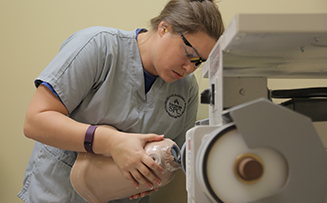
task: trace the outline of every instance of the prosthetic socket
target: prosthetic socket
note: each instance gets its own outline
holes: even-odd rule
[[[70,180],[76,192],[88,202],[93,203],[106,203],[112,200],[125,198],[149,190],[146,186],[142,185],[137,189],[125,178],[120,170],[116,165],[111,156],[97,155],[90,153],[84,153],[80,152],[71,171],[71,175]],[[160,141],[148,142],[144,148],[147,154],[155,160],[164,170],[164,174],[154,173],[160,178],[162,183],[161,187],[169,183],[173,178],[177,169],[180,168],[180,148],[170,139],[164,139]],[[154,189],[158,187],[154,183]]]

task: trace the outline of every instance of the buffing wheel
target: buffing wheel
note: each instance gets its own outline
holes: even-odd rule
[[[284,186],[288,176],[288,170],[287,163],[283,156],[273,149],[265,148],[249,149],[245,143],[242,137],[238,132],[236,128],[232,128],[231,130],[223,131],[223,135],[216,135],[217,139],[212,139],[211,143],[207,149],[205,160],[204,173],[211,191],[215,193],[220,200],[227,203],[242,203],[255,201],[278,193]]]

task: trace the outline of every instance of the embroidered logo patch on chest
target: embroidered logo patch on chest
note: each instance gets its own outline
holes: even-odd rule
[[[181,117],[184,113],[186,107],[186,103],[184,98],[181,95],[173,94],[168,97],[167,98],[165,102],[165,110],[168,114],[171,117],[176,118]]]

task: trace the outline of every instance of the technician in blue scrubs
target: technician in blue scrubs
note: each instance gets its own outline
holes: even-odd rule
[[[180,145],[184,142],[185,132],[195,124],[198,101],[198,86],[193,73],[199,65],[207,59],[211,50],[223,32],[224,28],[217,5],[209,0],[196,1],[186,0],[170,0],[159,16],[151,19],[151,30],[141,29],[126,31],[104,27],[91,27],[75,33],[63,43],[58,54],[35,80],[37,89],[27,111],[24,127],[24,132],[27,137],[36,141],[25,175],[23,189],[18,195],[24,202],[68,202],[81,203],[85,202],[74,190],[70,182],[70,171],[78,152],[88,152],[98,154],[110,154],[125,177],[136,187],[142,184],[148,187],[150,191],[126,199],[111,201],[116,203],[131,202],[149,202],[149,197],[141,198],[154,192],[153,185],[161,185],[160,179],[151,170],[161,173],[163,169],[148,156],[143,149],[146,142],[160,140],[165,136],[174,140]]]

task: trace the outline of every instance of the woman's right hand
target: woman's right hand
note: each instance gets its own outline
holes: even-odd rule
[[[157,189],[147,191],[137,194],[133,195],[129,197],[130,200],[135,199],[142,198],[151,194],[154,192],[159,190],[159,188],[155,188]]]
[[[163,135],[151,134],[147,134],[129,133],[121,132],[111,126],[99,126],[95,133],[95,137],[93,145],[95,150],[100,149],[102,154],[110,154],[118,167],[121,171],[127,180],[136,188],[141,184],[145,185],[149,190],[153,190],[154,183],[159,186],[161,185],[161,180],[152,172],[164,173],[163,168],[158,164],[145,152],[144,147],[147,142],[155,141],[159,141],[163,139]],[[105,136],[100,136],[103,138],[107,137],[106,141],[102,142],[96,139],[97,134],[101,135],[108,134]],[[102,150],[96,146],[101,146]],[[97,154],[97,150],[93,152]]]

